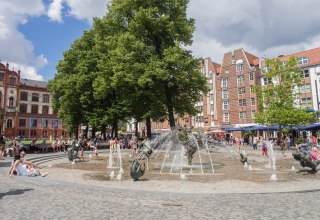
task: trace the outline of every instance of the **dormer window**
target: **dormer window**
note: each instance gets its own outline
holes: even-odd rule
[[[309,58],[307,57],[299,57],[297,60],[297,64],[300,65],[308,64],[309,62]]]

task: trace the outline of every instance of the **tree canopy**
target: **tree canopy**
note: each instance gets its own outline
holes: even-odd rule
[[[270,125],[279,125],[282,127],[291,127],[295,125],[307,124],[315,120],[315,114],[307,111],[308,107],[301,105],[300,98],[300,87],[303,83],[300,75],[301,71],[297,66],[296,57],[290,57],[285,63],[279,59],[266,59],[264,71],[266,85],[257,86],[255,89],[258,97],[259,111],[255,115],[255,122]]]
[[[103,18],[94,18],[92,30],[85,31],[82,37],[76,40],[64,54],[64,58],[60,61],[57,67],[58,72],[53,80],[49,81],[49,89],[53,95],[54,108],[59,109],[59,115],[63,121],[70,129],[82,123],[89,124],[93,126],[112,126],[116,136],[118,122],[133,118],[137,121],[147,120],[148,135],[151,135],[150,119],[157,120],[168,119],[171,127],[175,127],[174,113],[194,115],[197,111],[194,106],[202,94],[207,92],[206,78],[200,72],[200,60],[196,58],[184,47],[192,43],[192,34],[195,28],[194,20],[186,17],[186,11],[188,0],[113,0],[108,7],[108,13]]]

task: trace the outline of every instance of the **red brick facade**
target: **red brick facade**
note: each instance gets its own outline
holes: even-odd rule
[[[67,135],[64,129],[61,121],[57,119],[57,114],[53,112],[50,94],[47,89],[47,83],[42,81],[29,80],[20,78],[20,71],[16,72],[16,71],[9,70],[9,64],[3,65],[5,64],[0,63],[0,129],[4,131],[4,135],[9,138],[13,138],[19,136],[24,136],[27,138],[43,138],[48,139],[51,137],[62,138]]]

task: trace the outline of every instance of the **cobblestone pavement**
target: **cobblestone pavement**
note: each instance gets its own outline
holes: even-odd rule
[[[192,192],[180,193],[153,191],[148,191],[133,189],[118,189],[109,187],[97,186],[75,183],[70,183],[39,177],[23,177],[19,176],[9,177],[6,174],[6,168],[8,164],[1,162],[0,173],[0,219],[10,220],[11,219],[67,219],[276,219],[320,219],[320,214],[319,210],[320,204],[320,190],[306,191],[298,191],[286,193],[275,193],[271,190],[266,193],[200,193]]]

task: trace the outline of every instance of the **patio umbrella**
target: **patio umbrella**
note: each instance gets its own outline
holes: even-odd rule
[[[214,133],[212,134],[217,133],[223,133],[227,132],[220,129],[216,129],[208,132],[209,133]]]

